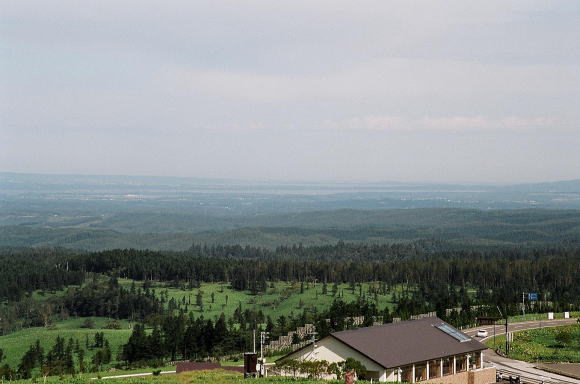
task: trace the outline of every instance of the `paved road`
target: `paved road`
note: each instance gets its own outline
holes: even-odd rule
[[[491,363],[497,368],[516,372],[523,376],[532,377],[545,381],[553,380],[565,383],[579,384],[580,381],[564,376],[548,372],[535,368],[534,364],[507,358],[500,356],[490,349],[484,353],[484,362]],[[547,320],[537,321],[532,321],[508,324],[508,332],[514,332],[531,329],[560,326],[575,323],[577,319],[572,319]],[[474,337],[479,329],[483,329],[487,330],[489,336],[478,340],[483,342],[494,337],[494,326],[482,326],[482,327],[462,331],[470,336]],[[495,335],[505,334],[505,325],[495,325]]]

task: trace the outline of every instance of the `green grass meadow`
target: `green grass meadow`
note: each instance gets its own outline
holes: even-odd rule
[[[207,319],[217,319],[223,312],[227,318],[232,316],[241,303],[242,310],[249,309],[257,311],[261,310],[266,316],[270,315],[274,320],[281,315],[287,316],[292,313],[296,314],[302,312],[303,309],[312,309],[322,310],[330,306],[334,300],[340,296],[343,301],[348,302],[354,301],[360,297],[361,288],[357,285],[354,291],[346,284],[338,284],[337,296],[333,295],[333,284],[327,284],[327,294],[323,294],[323,283],[314,283],[304,284],[304,290],[301,294],[301,284],[297,282],[281,282],[269,283],[266,292],[253,295],[246,291],[237,291],[230,288],[228,283],[202,283],[199,289],[186,289],[170,288],[157,285],[153,287],[157,295],[167,290],[168,298],[173,298],[179,303],[188,303],[188,309],[198,316],[202,315]],[[384,295],[378,294],[376,296],[378,309],[387,306],[391,309],[395,306],[392,301],[394,292],[402,293],[402,286],[396,286],[394,290]],[[371,299],[375,300],[375,294],[369,294],[369,287],[373,285],[378,288],[378,283],[362,283],[362,294]],[[196,305],[196,295],[201,291],[202,293],[203,309]],[[132,284],[132,280],[119,280],[119,283],[127,287]]]
[[[53,324],[53,327],[48,328],[42,327],[35,327],[26,329],[6,335],[0,337],[0,346],[4,351],[6,358],[2,363],[7,363],[13,368],[17,367],[22,357],[31,345],[35,343],[38,338],[46,354],[51,349],[55,342],[57,335],[63,337],[66,343],[71,336],[74,340],[78,340],[80,347],[86,350],[85,362],[89,362],[96,350],[97,349],[86,348],[86,337],[87,335],[92,346],[94,342],[94,336],[96,332],[103,332],[111,347],[113,358],[115,360],[120,347],[126,343],[131,333],[128,322],[124,321],[118,321],[121,325],[122,329],[116,330],[104,328],[106,323],[111,319],[94,317],[95,329],[80,328],[86,318],[71,319]]]
[[[531,362],[569,362],[580,363],[580,324],[575,324],[557,327],[549,327],[517,332],[514,333],[514,339],[511,345],[511,350],[508,357],[519,360]],[[565,344],[560,343],[557,339],[558,332],[570,332],[570,340]],[[505,350],[505,335],[501,335],[496,337],[496,346],[500,346]],[[488,347],[493,348],[493,337],[484,342]]]

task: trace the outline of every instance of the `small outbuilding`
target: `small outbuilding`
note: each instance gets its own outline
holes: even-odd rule
[[[419,319],[337,332],[331,334],[309,345],[288,354],[280,359],[317,360],[331,363],[344,361],[349,357],[361,362],[367,369],[369,378],[383,382],[424,382],[462,384],[486,384],[495,382],[495,368],[483,368],[483,352],[487,347],[436,317]]]

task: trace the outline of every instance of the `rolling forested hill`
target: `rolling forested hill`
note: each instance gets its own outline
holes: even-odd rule
[[[211,218],[205,226],[198,224],[204,222],[204,218],[193,215],[178,215],[149,213],[131,214],[125,213],[116,215],[98,225],[73,224],[65,225],[14,225],[0,226],[0,246],[60,246],[92,250],[112,248],[136,248],[140,249],[181,250],[189,248],[192,243],[257,245],[271,248],[281,245],[299,244],[310,245],[332,244],[339,241],[366,242],[399,242],[425,238],[443,240],[459,244],[479,246],[510,245],[536,245],[560,242],[580,243],[580,211],[542,210],[513,210],[491,211],[437,208],[432,209],[380,210],[337,210],[231,219]]]
[[[360,242],[400,242],[428,238],[464,245],[476,246],[553,244],[559,242],[577,242],[580,238],[580,180],[550,183],[502,186],[384,183],[274,183],[163,177],[115,176],[39,175],[0,173],[0,246],[60,246],[91,250],[114,248],[130,248],[166,250],[186,250],[194,243],[251,245],[269,247],[301,243],[305,245],[333,244],[339,241]]]

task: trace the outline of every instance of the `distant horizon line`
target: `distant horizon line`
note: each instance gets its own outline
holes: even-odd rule
[[[418,181],[384,180],[331,179],[319,179],[313,180],[301,179],[252,179],[220,177],[184,176],[164,175],[124,174],[88,173],[68,173],[46,172],[32,172],[10,171],[0,170],[0,175],[40,176],[41,177],[53,176],[70,177],[85,177],[140,178],[163,179],[174,179],[208,181],[235,183],[246,183],[273,184],[277,183],[286,184],[372,184],[409,185],[441,185],[490,186],[516,186],[542,184],[562,183],[580,181],[580,178],[534,181],[516,181],[512,182],[490,181]]]

